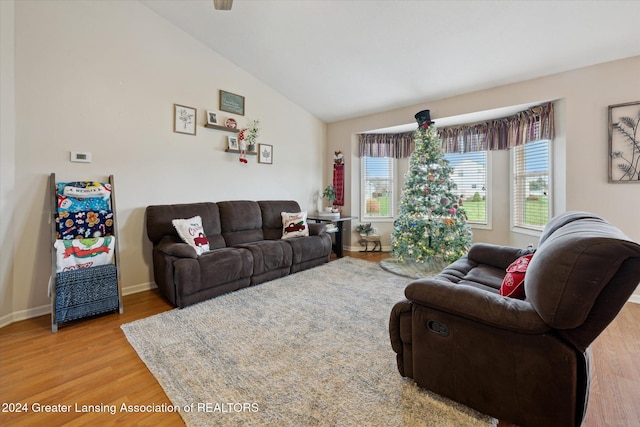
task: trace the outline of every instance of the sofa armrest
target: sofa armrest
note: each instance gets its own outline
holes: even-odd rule
[[[543,333],[551,329],[542,319],[529,302],[517,299],[501,296],[496,293],[470,286],[453,284],[443,280],[429,278],[417,280],[411,283],[405,288],[405,296],[412,302],[494,327],[529,334],[538,334]]]
[[[514,247],[497,245],[485,243],[474,243],[468,253],[468,259],[479,264],[486,264],[501,269],[505,269],[514,261],[521,256],[525,254],[526,250]]]
[[[412,305],[410,301],[403,299],[394,305],[390,316],[389,327],[391,345],[393,350],[397,353],[401,353],[403,350],[403,332],[401,329],[401,317],[404,315],[411,315],[412,309]],[[407,337],[410,339],[411,335],[407,333]]]
[[[307,224],[309,228],[309,235],[312,236],[326,234],[326,224],[322,223],[307,223]]]
[[[412,331],[412,310],[413,304],[404,298],[403,300],[395,304],[390,315],[389,328],[390,339],[392,348],[396,354],[396,359],[398,370],[403,377],[413,377]]]
[[[194,248],[185,243],[181,242],[175,242],[171,237],[165,237],[155,246],[156,250],[164,254],[180,258],[197,258],[197,254]]]

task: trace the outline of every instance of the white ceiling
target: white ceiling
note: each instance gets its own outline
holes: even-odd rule
[[[327,123],[417,104],[428,105],[429,101],[547,75],[640,54],[640,1],[546,1],[344,0],[234,0],[232,11],[216,11],[211,0],[140,0],[144,4],[287,98]]]

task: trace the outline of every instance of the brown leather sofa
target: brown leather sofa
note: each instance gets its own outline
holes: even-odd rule
[[[632,241],[614,226],[593,214],[582,212],[568,212],[551,220],[544,229],[524,278],[525,300],[498,295],[507,267],[523,253],[521,249],[476,243],[465,256],[450,265],[435,277],[415,280],[406,287],[404,300],[395,305],[390,316],[390,336],[400,375],[414,379],[418,385],[501,420],[523,426],[580,426],[586,411],[590,380],[590,345],[616,316],[640,282],[640,245]]]
[[[166,298],[176,306],[183,307],[235,290],[284,276],[328,262],[331,249],[331,238],[327,233],[323,224],[308,223],[309,236],[282,239],[282,221],[281,212],[301,212],[300,206],[294,201],[225,201],[216,203],[211,202],[184,204],[148,206],[146,210],[146,223],[147,235],[153,245],[153,266],[155,283]],[[198,256],[195,249],[182,241],[172,223],[173,219],[189,218],[200,215],[205,233],[209,243],[210,250]]]

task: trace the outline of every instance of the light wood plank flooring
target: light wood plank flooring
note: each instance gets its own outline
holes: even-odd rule
[[[112,314],[66,324],[56,334],[50,333],[50,316],[43,316],[15,323],[0,329],[0,416],[0,425],[40,426],[110,425],[114,424],[166,426],[183,425],[181,417],[174,413],[124,413],[120,411],[120,405],[171,405],[164,392],[128,343],[120,329],[121,324],[172,309],[156,290],[124,296],[124,315]],[[594,365],[589,407],[584,426],[590,427],[611,426],[638,426],[640,418],[640,311],[640,304],[627,304],[616,319],[592,346]],[[117,405],[116,414],[76,412],[76,403],[81,411],[83,405]],[[377,262],[389,255],[377,253],[346,252],[346,255]],[[33,404],[51,405],[48,410],[62,410],[71,404],[71,412],[34,412]],[[28,403],[28,412],[24,413],[1,411],[16,403]]]

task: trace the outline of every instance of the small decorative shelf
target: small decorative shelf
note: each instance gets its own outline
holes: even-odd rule
[[[240,150],[236,150],[230,149],[226,148],[228,149],[225,149],[225,152],[229,153],[240,154]],[[246,155],[257,155],[257,152],[255,151],[248,151],[247,150]]]
[[[207,128],[225,132],[235,133],[239,133],[241,131],[238,129],[230,128],[223,126],[216,125],[207,123],[205,126]]]

